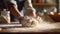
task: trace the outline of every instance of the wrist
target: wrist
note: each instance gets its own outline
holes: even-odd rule
[[[24,17],[18,17],[19,22],[22,22],[24,19]]]

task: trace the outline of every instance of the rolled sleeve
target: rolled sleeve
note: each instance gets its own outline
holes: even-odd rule
[[[36,12],[36,11],[33,7],[31,1],[32,0],[26,0],[24,4],[24,7],[25,11],[30,11],[28,10],[32,11]]]
[[[31,1],[32,0],[26,0],[24,4],[24,9],[25,15],[32,14],[34,14],[35,17],[36,10],[33,8]]]
[[[14,0],[6,0],[4,1],[10,4],[16,4],[16,1]]]

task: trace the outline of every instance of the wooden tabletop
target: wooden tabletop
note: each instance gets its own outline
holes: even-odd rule
[[[15,28],[17,27],[13,28],[14,27],[10,28],[3,28],[2,31],[0,27],[0,31],[1,30],[0,32],[56,32],[60,32],[60,22],[56,22],[58,23],[41,23],[40,26],[35,27],[37,26],[31,27],[21,27]],[[18,24],[17,23],[17,25],[18,25]]]

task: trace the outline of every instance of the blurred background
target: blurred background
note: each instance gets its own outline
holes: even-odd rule
[[[52,18],[55,22],[60,22],[60,0],[32,0],[32,3],[34,7],[37,10],[37,13],[39,15],[40,14],[41,17],[41,14],[47,15]],[[42,13],[40,14],[40,13]]]

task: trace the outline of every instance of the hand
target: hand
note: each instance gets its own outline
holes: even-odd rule
[[[24,17],[22,17],[18,18],[18,19],[21,25],[22,21],[23,23]]]

